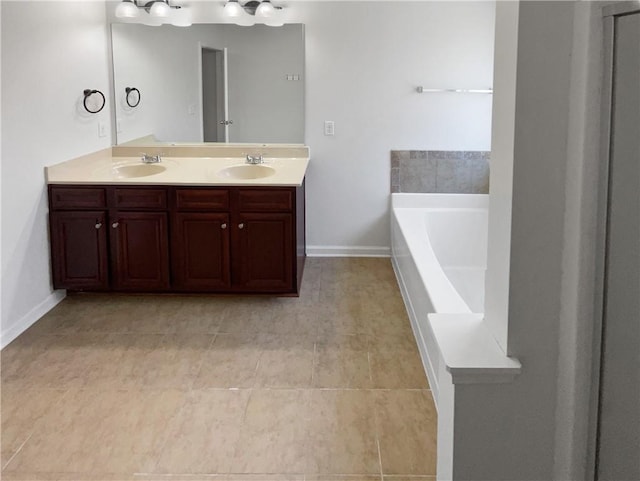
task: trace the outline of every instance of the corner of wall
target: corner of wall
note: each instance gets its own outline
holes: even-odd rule
[[[12,324],[7,328],[3,328],[2,332],[0,332],[0,349],[4,349],[9,344],[23,332],[25,331],[66,297],[66,291],[57,290],[53,292],[46,298],[17,321]]]
[[[512,200],[516,106],[516,86],[518,51],[519,2],[497,2],[496,8],[493,114],[492,119],[492,145],[490,171],[489,229],[487,268],[485,282],[485,317],[488,327],[503,351],[507,354],[509,288]]]
[[[594,475],[595,457],[595,420],[592,404],[598,389],[593,373],[596,368],[594,353],[596,325],[596,300],[600,297],[594,260],[598,258],[598,233],[594,226],[598,225],[599,191],[602,187],[600,145],[601,93],[603,73],[603,21],[601,13],[602,2],[577,3],[574,18],[570,118],[567,154],[568,170],[573,173],[566,180],[565,228],[564,232],[562,296],[558,342],[558,393],[556,416],[554,479],[592,479]]]

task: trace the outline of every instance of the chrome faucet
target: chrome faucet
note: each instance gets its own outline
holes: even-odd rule
[[[259,154],[254,156],[247,154],[246,157],[246,163],[255,165],[256,164],[260,164],[264,163],[263,154]]]
[[[142,162],[147,164],[154,163],[160,163],[162,159],[160,154],[154,156],[143,153],[142,156],[141,160]]]

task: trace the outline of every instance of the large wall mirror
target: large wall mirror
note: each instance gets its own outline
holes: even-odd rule
[[[175,143],[217,142],[260,143],[304,143],[304,25],[291,24],[280,27],[257,25],[247,27],[225,24],[199,24],[184,28],[169,25],[155,26],[122,23],[112,25],[116,143],[121,144],[153,135],[157,141]]]

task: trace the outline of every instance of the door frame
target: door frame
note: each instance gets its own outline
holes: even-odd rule
[[[223,78],[224,104],[223,108],[226,121],[229,115],[228,92],[228,49],[225,47],[221,47],[211,46],[198,41],[197,46],[197,59],[198,81],[198,99],[200,107],[199,131],[200,141],[204,143],[204,106],[203,83],[203,69],[202,54],[203,50],[214,50],[223,52],[224,61],[223,62]],[[229,143],[229,126],[225,124],[225,139],[224,143]]]
[[[598,448],[600,417],[600,399],[601,395],[603,343],[604,331],[606,269],[607,241],[609,228],[608,209],[610,190],[610,165],[612,144],[611,140],[613,117],[613,97],[615,38],[615,25],[616,17],[640,13],[640,0],[634,0],[608,5],[602,8],[603,26],[603,64],[601,110],[600,158],[597,206],[596,264],[595,269],[594,318],[592,372],[594,373],[589,402],[590,412],[587,455],[590,479],[597,480],[598,462]]]

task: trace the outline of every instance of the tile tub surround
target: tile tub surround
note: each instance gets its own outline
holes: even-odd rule
[[[248,298],[244,297],[71,295],[2,351],[2,480],[232,480],[369,481],[434,480],[436,471],[436,411],[389,259],[343,258],[309,258],[307,264],[300,298]]]
[[[418,151],[399,150],[391,152],[391,193],[464,193],[485,194],[489,193],[489,160],[490,152],[480,151]]]

